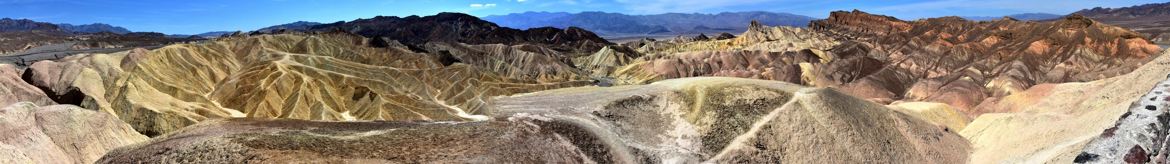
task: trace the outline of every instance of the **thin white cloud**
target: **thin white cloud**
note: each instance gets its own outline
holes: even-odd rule
[[[498,4],[490,3],[486,4],[472,3],[474,4],[470,4],[469,7],[476,8],[487,8],[496,7],[497,5]]]

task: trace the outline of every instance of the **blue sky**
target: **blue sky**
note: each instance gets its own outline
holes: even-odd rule
[[[463,12],[478,16],[496,15],[529,11],[562,11],[566,12],[599,11],[633,14],[654,14],[671,12],[694,13],[715,13],[727,11],[762,11],[785,12],[821,18],[826,17],[830,11],[859,9],[864,11],[907,19],[956,15],[967,16],[998,16],[1021,13],[1039,12],[1066,14],[1084,8],[1099,7],[1122,7],[1150,3],[1159,3],[1167,0],[1030,0],[942,0],[938,1],[910,0],[871,1],[857,0],[197,0],[193,1],[167,0],[0,0],[0,17],[24,18],[47,22],[83,24],[100,22],[125,27],[133,31],[152,31],[173,34],[190,34],[214,31],[252,30],[272,25],[301,21],[331,22],[384,15],[390,16],[431,15],[440,12]]]

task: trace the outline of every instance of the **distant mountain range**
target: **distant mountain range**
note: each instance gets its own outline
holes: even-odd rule
[[[321,25],[322,23],[315,22],[301,21],[296,21],[298,22],[289,23],[262,28],[255,31],[264,32],[272,32],[274,31],[283,29],[288,30],[307,30],[311,27],[317,25]]]
[[[1007,15],[1006,17],[1010,17],[1019,20],[1029,21],[1048,20],[1056,19],[1062,17],[1063,15],[1054,14],[1046,13],[1024,13],[1020,14]],[[997,16],[963,16],[962,18],[975,21],[986,21],[995,20],[1003,18],[1003,16],[995,17]]]
[[[550,27],[564,28],[572,26],[583,28],[605,36],[626,35],[665,34],[686,34],[732,32],[741,32],[747,29],[747,25],[754,19],[765,25],[774,26],[792,26],[803,27],[814,18],[806,16],[786,13],[762,12],[727,12],[715,14],[707,14],[693,13],[689,14],[679,13],[673,13],[650,15],[629,15],[618,13],[594,12],[569,13],[563,12],[525,12],[505,15],[496,15],[483,17],[484,20],[493,22],[501,26],[522,29],[551,26]]]
[[[119,34],[125,34],[133,32],[123,27],[100,23],[94,23],[92,24],[75,25],[69,24],[56,24],[60,29],[69,32],[88,33],[92,33],[109,32]]]
[[[1075,12],[1077,14],[1094,17],[1134,17],[1157,16],[1165,16],[1170,15],[1170,1],[1165,3],[1158,3],[1139,5],[1129,7],[1115,8],[1106,8],[1098,7],[1090,9],[1086,9]]]
[[[193,38],[167,38],[163,33],[149,32],[132,32],[124,28],[111,25],[98,23],[81,25],[61,24],[56,24],[25,19],[0,18],[0,54],[8,54],[19,53],[36,48],[35,53],[52,52],[61,52],[71,50],[90,50],[154,46],[193,40]],[[22,62],[20,64],[27,64]]]
[[[26,19],[18,19],[4,18],[0,18],[0,32],[30,31],[57,31],[59,30],[58,26],[50,23],[38,22]]]
[[[108,32],[118,34],[126,34],[132,32],[125,28],[101,23],[86,24],[82,25],[62,24],[56,24],[44,22],[39,22],[27,19],[0,18],[0,32],[35,31],[57,31],[69,33],[95,33]]]
[[[1081,10],[1074,13],[1108,24],[1116,25],[1130,29],[1143,34],[1147,38],[1152,41],[1164,45],[1170,45],[1170,2],[1164,3],[1157,3],[1118,8],[1103,8],[1099,7],[1090,9]]]
[[[409,47],[421,49],[431,42],[440,42],[478,44],[495,44],[518,45],[522,44],[548,46],[551,50],[566,51],[579,51],[591,53],[611,43],[588,30],[572,27],[563,29],[547,27],[522,30],[498,26],[498,25],[464,13],[449,13],[446,12],[431,16],[420,16],[414,15],[405,17],[389,16],[378,16],[371,18],[359,19],[312,26],[309,30],[319,32],[345,31],[366,37],[379,39],[379,45],[392,41],[396,41]]]
[[[301,21],[277,25],[261,28],[253,31],[268,33],[274,32],[281,29],[288,30],[301,31],[305,31],[311,28],[312,26],[321,25],[322,23],[315,22]],[[193,36],[198,36],[202,38],[214,38],[219,37],[226,34],[232,34],[238,31],[211,31],[192,35],[184,34],[176,34],[168,35],[168,37],[175,38],[185,38]],[[249,31],[239,31],[242,33],[249,33]]]

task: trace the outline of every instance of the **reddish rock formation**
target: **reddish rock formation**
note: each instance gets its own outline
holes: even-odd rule
[[[970,114],[983,113],[978,109],[971,109],[987,97],[999,97],[1022,91],[1036,84],[1089,81],[1119,75],[1134,69],[1162,50],[1143,38],[1137,33],[1075,15],[1051,22],[1022,22],[1009,19],[981,22],[968,21],[957,17],[932,18],[913,21],[901,21],[888,16],[874,15],[855,10],[851,12],[834,11],[828,19],[812,22],[810,28],[844,40],[855,40],[834,47],[830,54],[860,54],[880,61],[886,65],[884,69],[902,73],[911,78],[883,80],[891,77],[873,77],[890,75],[862,75],[861,81],[835,80],[846,92],[872,99],[900,98],[951,103]],[[882,90],[890,91],[886,96],[867,94]],[[821,83],[825,85],[837,85],[830,83]]]
[[[835,28],[846,31],[857,31],[879,35],[886,35],[906,32],[911,29],[911,25],[908,23],[889,16],[877,15],[871,15],[854,9],[852,12],[836,11],[831,13],[829,18],[822,20],[812,21],[809,26],[814,29],[822,30],[828,28]],[[840,33],[839,34],[848,36],[852,33]]]

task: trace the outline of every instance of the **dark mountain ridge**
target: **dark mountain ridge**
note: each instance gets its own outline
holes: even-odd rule
[[[310,31],[324,32],[335,31],[343,31],[377,39],[395,40],[408,46],[421,49],[428,42],[453,42],[471,44],[505,44],[509,45],[524,44],[542,45],[558,51],[593,52],[611,43],[591,32],[580,28],[570,27],[564,29],[551,27],[534,28],[525,30],[501,27],[494,23],[482,20],[477,17],[461,13],[440,13],[432,16],[410,16],[406,17],[388,16],[379,16],[367,19],[359,19],[347,22],[341,21],[333,23],[311,26]]]
[[[1075,12],[1074,14],[1081,15],[1105,23],[1124,27],[1140,33],[1145,37],[1156,43],[1164,45],[1170,45],[1170,2],[1164,3],[1156,3],[1117,8],[1103,8],[1099,7],[1090,9],[1086,9]]]
[[[64,23],[62,24],[56,24],[59,28],[63,30],[68,32],[87,33],[92,33],[109,32],[119,34],[124,34],[131,33],[131,31],[125,28],[102,23],[98,23],[77,25]]]
[[[726,12],[714,14],[690,13],[670,13],[650,15],[630,15],[618,13],[594,12],[569,13],[565,12],[529,12],[487,16],[483,19],[500,24],[502,26],[522,29],[548,26],[562,28],[573,26],[580,27],[606,36],[648,34],[687,34],[733,32],[742,32],[752,20],[759,20],[762,24],[772,26],[804,26],[814,18],[793,14],[756,11],[750,12]]]
[[[32,20],[26,19],[18,19],[4,18],[0,18],[0,32],[5,32],[28,31],[59,31],[60,29],[58,26],[50,23],[38,22]]]
[[[307,30],[313,26],[319,25],[323,23],[314,22],[302,21],[298,21],[296,22],[288,23],[284,24],[271,26],[263,28],[254,31],[264,32],[266,33],[273,32],[279,30],[291,30],[302,31]]]

